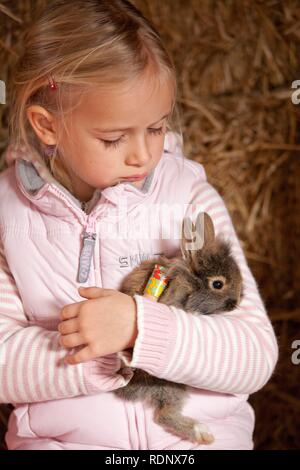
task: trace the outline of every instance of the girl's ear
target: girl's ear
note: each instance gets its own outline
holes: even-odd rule
[[[37,105],[30,105],[26,111],[27,117],[30,123],[32,128],[37,136],[44,145],[56,145],[56,140],[55,121],[53,116],[46,109],[41,106]]]

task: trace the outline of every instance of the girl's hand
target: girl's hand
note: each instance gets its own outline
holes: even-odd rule
[[[86,345],[75,354],[66,356],[65,362],[69,364],[75,364],[88,361],[95,358],[104,356],[121,351],[134,346],[135,340],[137,336],[136,304],[134,298],[116,290],[93,287],[86,288],[78,287],[79,294],[89,300],[67,305],[63,307],[60,314],[62,321],[58,326],[58,331],[61,333],[60,344],[67,348],[71,348],[82,345]]]

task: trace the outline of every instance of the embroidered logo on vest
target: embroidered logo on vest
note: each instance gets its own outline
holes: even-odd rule
[[[124,256],[119,257],[119,264],[121,268],[131,267],[132,268],[139,265],[142,261],[150,259],[154,257],[155,256],[162,256],[165,254],[163,253],[154,253],[156,254],[150,253],[139,253],[134,255]]]

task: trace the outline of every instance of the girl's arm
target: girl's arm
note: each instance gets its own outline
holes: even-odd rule
[[[142,369],[157,377],[207,390],[235,394],[250,394],[262,388],[272,375],[278,358],[278,348],[276,338],[258,289],[256,282],[249,268],[228,212],[220,195],[207,181],[202,165],[192,163],[197,174],[191,193],[190,204],[186,213],[194,222],[199,211],[206,211],[213,220],[216,236],[220,233],[231,240],[232,252],[241,270],[244,283],[244,295],[239,307],[232,311],[219,314],[194,316],[180,309],[153,302],[139,294],[134,296],[137,304],[137,318],[138,334],[133,351],[132,360],[128,365]]]
[[[127,384],[131,376],[126,378],[116,373],[121,368],[121,362],[117,355],[113,354],[77,365],[68,365],[64,363],[63,359],[69,351],[59,345],[59,333],[55,331],[50,331],[38,326],[29,326],[29,322],[24,310],[14,279],[10,272],[0,241],[0,403],[17,403],[36,402],[90,394],[117,389]]]

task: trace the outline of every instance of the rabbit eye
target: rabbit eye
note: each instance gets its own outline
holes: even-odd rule
[[[226,282],[226,281],[225,277],[221,276],[214,276],[209,278],[209,286],[211,290],[223,290],[225,286]]]
[[[212,284],[215,289],[221,289],[223,286],[224,285],[222,281],[214,281]]]

